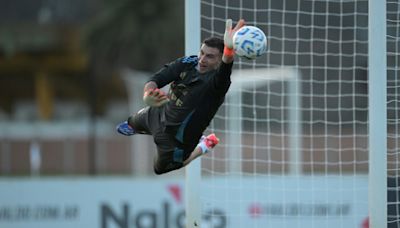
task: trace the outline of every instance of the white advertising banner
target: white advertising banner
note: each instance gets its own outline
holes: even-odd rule
[[[212,179],[203,182],[203,188],[208,189],[202,192],[202,202],[206,205],[218,205],[227,216],[227,227],[294,228],[314,227],[319,228],[368,228],[368,180],[366,176],[276,176],[261,178],[248,177],[244,178],[230,178]]]
[[[0,228],[88,228],[167,228],[184,227],[184,179],[158,178],[151,179],[118,178],[34,179],[0,179]],[[344,177],[299,178],[295,180],[289,177],[248,179],[242,178],[220,178],[204,179],[202,185],[204,189],[201,197],[203,217],[202,227],[224,228],[249,227],[340,227],[362,228],[362,221],[367,218],[368,209],[367,204],[367,179],[363,177],[344,178]]]

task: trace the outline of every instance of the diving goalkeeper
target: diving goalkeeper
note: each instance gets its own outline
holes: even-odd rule
[[[226,27],[223,40],[215,37],[208,38],[203,41],[198,56],[189,56],[178,59],[166,65],[145,83],[143,99],[147,106],[117,126],[117,131],[122,134],[128,136],[136,134],[151,134],[157,147],[157,154],[154,164],[154,173],[161,174],[169,172],[185,166],[201,155],[209,152],[218,144],[219,140],[214,133],[203,137],[203,133],[224,101],[225,95],[228,91],[231,83],[230,79],[234,57],[233,38],[234,33],[246,23],[243,19],[239,20],[236,26],[232,29],[232,20],[228,19],[226,23]],[[164,93],[159,89],[170,83],[168,95]]]

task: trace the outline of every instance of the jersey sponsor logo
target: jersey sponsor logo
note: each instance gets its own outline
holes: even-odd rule
[[[177,83],[172,83],[171,86],[169,93],[170,100],[175,102],[175,105],[179,107],[183,106],[183,102],[181,98],[185,97],[188,93],[188,89],[186,85],[182,83],[176,84]]]
[[[181,72],[180,75],[180,79],[182,80],[187,76],[187,72]]]

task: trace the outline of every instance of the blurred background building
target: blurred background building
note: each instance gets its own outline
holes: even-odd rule
[[[35,151],[39,151],[40,168],[36,171],[42,175],[113,174],[151,173],[152,155],[146,151],[155,151],[150,138],[138,138],[136,142],[116,134],[115,125],[142,106],[142,85],[147,78],[164,64],[184,54],[184,1],[98,0],[0,0],[0,110],[0,175],[31,175]],[[224,21],[217,20],[212,23],[206,18],[226,14],[235,20],[241,16],[250,22],[268,22],[269,26],[264,23],[257,24],[269,35],[269,53],[257,59],[258,66],[277,67],[297,67],[302,73],[302,108],[303,134],[307,136],[330,133],[334,135],[345,133],[357,138],[358,146],[348,160],[364,161],[368,159],[366,151],[367,145],[367,60],[368,56],[367,1],[357,2],[330,2],[327,9],[325,2],[287,0],[284,5],[281,1],[260,2],[257,7],[272,11],[268,15],[262,10],[256,12],[227,10],[206,4],[202,4],[202,37],[223,35]],[[287,112],[281,108],[280,99],[271,99],[270,106],[277,106],[268,111],[261,105],[253,110],[254,104],[262,104],[268,97],[244,91],[242,95],[244,104],[242,112],[245,118],[253,118],[253,112],[257,113],[257,118],[286,121]],[[315,144],[303,147],[304,159],[310,159],[314,146],[318,148],[323,141],[313,140]],[[259,89],[268,90],[274,94],[283,94],[284,83]],[[243,128],[250,131],[256,127],[266,127],[262,123],[243,121]],[[314,159],[336,163],[340,158],[329,158],[321,152],[315,155]],[[230,4],[252,9],[254,3],[250,1],[231,1]],[[252,63],[241,59],[240,68],[253,67]],[[398,68],[388,71],[388,79],[395,78]],[[331,147],[339,151],[345,146],[333,141]],[[359,172],[367,172],[367,163],[360,162]],[[387,33],[397,37],[398,30],[390,26]],[[291,9],[317,13],[290,14]],[[388,56],[389,66],[396,65],[396,58]],[[358,11],[342,18],[337,14]],[[394,43],[389,43],[388,50],[395,50]],[[395,116],[396,112],[390,111],[389,117]],[[397,15],[389,13],[387,17],[392,18]],[[224,120],[220,124],[217,118],[214,123],[224,125]],[[286,126],[277,123],[277,128]],[[317,167],[302,167],[311,170]],[[324,28],[326,21],[330,29]],[[278,171],[288,168],[277,167]],[[341,140],[342,144],[352,143]],[[275,127],[273,120],[269,126]],[[355,83],[348,83],[351,78]]]
[[[0,0],[0,175],[30,175],[35,169],[35,157],[39,156],[40,166],[36,171],[43,175],[66,174],[131,174],[130,141],[115,134],[115,125],[129,116],[127,87],[121,76],[121,72],[130,69],[153,72],[167,61],[183,55],[183,2],[175,0],[166,2],[131,0],[114,1],[106,0]]]

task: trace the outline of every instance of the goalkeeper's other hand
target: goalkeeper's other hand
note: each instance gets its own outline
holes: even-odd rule
[[[226,22],[226,26],[224,36],[224,44],[227,48],[232,49],[233,49],[233,37],[236,31],[237,31],[244,26],[245,22],[244,19],[240,19],[234,28],[232,30],[232,21],[231,19],[227,19]]]
[[[144,92],[143,100],[146,105],[154,107],[159,107],[163,105],[169,101],[169,99],[167,95],[164,92],[157,88],[153,89],[149,89]]]

